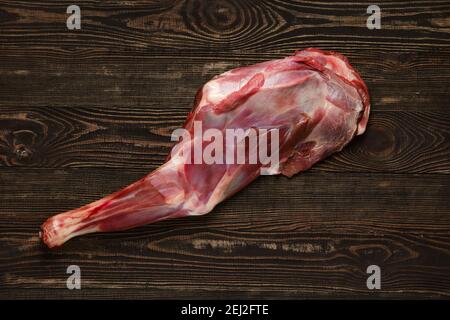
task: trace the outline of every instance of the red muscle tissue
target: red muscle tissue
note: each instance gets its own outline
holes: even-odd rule
[[[85,206],[49,218],[42,226],[41,237],[48,247],[57,247],[76,236],[96,232],[107,232],[123,230],[171,218],[207,214],[219,203],[237,192],[259,176],[265,168],[265,174],[282,174],[289,177],[308,168],[333,153],[341,150],[354,136],[364,133],[367,124],[370,106],[367,86],[342,54],[314,49],[307,49],[285,58],[234,69],[217,76],[208,82],[198,91],[193,107],[183,127],[194,139],[182,138],[173,148],[171,154],[163,165],[143,178],[120,191]],[[260,162],[217,161],[213,164],[186,160],[191,149],[200,146],[200,152],[207,151],[208,141],[199,142],[194,129],[200,125],[204,132],[213,128],[215,134],[224,133],[230,129],[254,129],[260,139],[264,130],[266,140],[271,147],[275,141],[269,135],[277,129],[277,152],[278,165],[274,168]],[[249,160],[258,148],[246,145],[245,150],[245,160]],[[230,149],[230,141],[224,139],[225,149]],[[220,158],[217,150],[210,154]]]

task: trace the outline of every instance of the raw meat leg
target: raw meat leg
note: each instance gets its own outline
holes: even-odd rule
[[[73,237],[94,232],[107,232],[123,230],[170,218],[205,214],[211,211],[217,204],[240,190],[263,173],[291,176],[305,170],[331,154],[340,150],[357,134],[362,134],[366,128],[370,107],[367,88],[357,72],[351,67],[346,58],[337,53],[321,51],[316,49],[306,49],[284,59],[270,61],[231,70],[213,78],[198,91],[193,108],[188,117],[184,127],[194,139],[183,139],[175,145],[166,163],[145,177],[122,190],[90,204],[49,218],[42,226],[41,238],[50,247],[59,246]],[[185,156],[189,150],[195,155],[195,146],[200,146],[201,151],[206,151],[208,143],[194,133],[200,124],[203,130],[214,129],[225,136],[228,130],[256,130],[259,139],[265,139],[271,146],[275,141],[272,134],[277,134],[279,164],[274,167],[261,163],[239,163],[223,161],[210,164],[204,163],[188,163]],[[246,146],[246,161],[257,152],[257,148]],[[224,139],[225,149],[230,147],[229,141]]]

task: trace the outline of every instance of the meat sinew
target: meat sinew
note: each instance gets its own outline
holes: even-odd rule
[[[341,54],[313,49],[306,49],[284,59],[274,60],[231,70],[213,78],[198,91],[193,108],[183,128],[194,138],[188,139],[183,136],[173,148],[171,154],[163,165],[143,178],[120,191],[85,206],[49,218],[42,226],[41,238],[50,247],[56,247],[76,236],[96,232],[107,232],[123,230],[170,218],[207,214],[220,202],[234,194],[262,174],[282,174],[289,177],[308,168],[333,153],[339,151],[355,136],[364,133],[367,124],[370,106],[367,87],[358,74]],[[255,130],[258,141],[265,140],[278,160],[276,166],[248,160],[260,149],[245,142],[249,140],[249,136],[229,140],[222,138],[229,129]],[[233,143],[245,143],[244,162],[232,161],[215,149],[210,154],[216,157],[217,162],[192,161],[191,149],[195,157],[199,145],[200,152],[206,151],[210,142],[221,138],[227,153]],[[214,140],[210,135],[209,140],[194,132],[200,126],[204,133],[209,129],[214,129]],[[276,132],[277,148],[272,149],[276,139],[271,134]]]

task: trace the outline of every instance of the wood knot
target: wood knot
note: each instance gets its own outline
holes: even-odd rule
[[[7,165],[29,165],[32,161],[36,162],[36,150],[39,150],[42,141],[46,136],[46,128],[41,122],[28,118],[28,114],[22,113],[7,115],[4,119],[0,119],[0,141],[2,141],[3,148],[0,148],[0,154],[6,162]]]
[[[215,36],[219,37],[225,34],[231,34],[240,33],[244,17],[240,16],[242,11],[238,8],[239,4],[226,0],[214,0],[206,2],[203,1],[199,2],[194,2],[192,6],[189,8],[194,19],[190,19],[197,31],[206,35],[214,37]]]
[[[211,24],[220,27],[224,28],[231,27],[237,19],[237,12],[236,7],[232,6],[231,3],[224,1],[214,1],[208,8],[206,14],[208,19]]]
[[[237,47],[242,46],[248,46],[253,42],[257,41],[266,34],[270,30],[274,32],[282,26],[283,20],[281,16],[274,14],[269,10],[265,10],[246,1],[215,0],[205,1],[194,0],[186,3],[183,9],[185,21],[189,30],[193,30],[199,41],[204,41],[209,46],[219,43],[229,45],[231,40]],[[247,14],[250,12],[254,12],[254,14]]]
[[[385,158],[389,156],[394,151],[395,147],[395,135],[393,131],[388,130],[388,127],[382,127],[374,125],[369,128],[364,136],[364,144],[367,148],[367,152],[372,156],[380,158]]]
[[[29,149],[24,145],[20,144],[15,146],[15,150],[14,153],[17,159],[20,160],[25,160],[29,158],[30,158],[32,153],[30,149]]]

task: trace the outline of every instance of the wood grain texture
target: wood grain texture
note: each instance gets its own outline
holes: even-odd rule
[[[312,46],[343,52],[363,75],[371,90],[374,109],[415,110],[441,110],[447,108],[449,76],[447,72],[436,72],[436,65],[441,71],[450,69],[449,55],[450,49],[450,4],[446,1],[421,1],[413,3],[402,1],[378,1],[383,10],[383,28],[379,30],[367,30],[366,23],[368,2],[340,3],[290,1],[208,0],[166,1],[77,1],[83,12],[82,30],[67,31],[65,10],[70,1],[41,1],[33,5],[20,1],[5,1],[1,3],[0,38],[2,57],[8,64],[3,67],[0,87],[1,103],[8,105],[35,105],[68,106],[92,104],[110,106],[112,101],[121,106],[150,105],[155,102],[169,109],[175,104],[189,107],[196,89],[212,76],[230,68],[285,56],[298,49]]]
[[[418,297],[448,295],[450,264],[450,222],[448,218],[448,202],[450,179],[445,175],[420,175],[304,173],[292,179],[281,177],[262,177],[235,197],[220,205],[211,214],[201,217],[167,221],[115,234],[98,234],[75,239],[59,250],[50,251],[41,244],[36,233],[41,221],[59,209],[67,209],[84,204],[131,182],[143,175],[144,171],[125,172],[113,169],[36,169],[18,170],[10,168],[3,171],[0,193],[2,215],[0,219],[1,256],[9,258],[1,265],[2,293],[23,294],[17,287],[37,289],[44,285],[49,290],[60,288],[62,296],[68,297],[72,294],[65,290],[64,272],[68,264],[79,264],[83,271],[83,285],[89,290],[104,289],[103,295],[110,296],[108,289],[148,289],[142,296],[156,298],[182,296],[218,297],[288,298],[313,295],[317,297],[375,296],[382,297],[398,296],[405,291]],[[365,267],[375,263],[383,269],[383,289],[375,294],[367,289]],[[16,183],[19,175],[28,182],[26,186]],[[70,189],[66,186],[74,181],[78,181]]]
[[[2,4],[2,26],[5,31],[0,38],[5,44],[5,48],[14,50],[16,46],[28,46],[38,52],[42,46],[52,46],[54,54],[80,52],[88,49],[94,52],[139,49],[145,52],[154,51],[206,51],[213,53],[214,49],[247,51],[290,51],[300,42],[308,42],[320,47],[337,46],[349,43],[354,49],[362,47],[371,49],[377,45],[399,50],[425,50],[432,45],[447,50],[449,43],[448,16],[450,9],[449,1],[378,1],[383,10],[383,28],[374,32],[366,27],[368,1],[350,2],[324,2],[275,0],[265,1],[244,0],[240,1],[224,0],[203,1],[199,0],[164,0],[159,1],[77,1],[78,5],[83,8],[83,31],[71,33],[65,28],[66,10],[71,1],[41,1],[36,4],[20,1],[7,1]]]
[[[46,167],[50,168],[67,167],[119,167],[153,169],[162,163],[173,145],[170,136],[174,129],[182,126],[188,112],[183,108],[166,109],[153,105],[146,107],[125,108],[121,107],[88,107],[64,108],[30,107],[26,108],[0,107],[0,165],[6,166]],[[450,173],[450,115],[445,112],[422,112],[373,111],[366,135],[358,137],[340,153],[315,166],[311,171],[356,172],[431,173]]]
[[[66,8],[73,1],[4,1],[0,2],[0,214],[0,298],[328,298],[450,298],[450,156],[450,3],[446,1],[378,1],[382,14],[382,30],[366,29],[366,10],[371,1],[347,2],[264,0],[210,0],[76,1],[82,11],[82,30],[66,30]],[[294,178],[263,177],[206,216],[167,221],[119,233],[91,235],[72,240],[59,250],[49,251],[38,242],[38,226],[49,216],[87,203],[133,182],[161,164],[171,146],[170,133],[184,122],[197,88],[213,76],[232,68],[285,56],[306,46],[341,51],[359,71],[369,87],[373,109],[366,134],[357,138],[341,152]],[[65,289],[67,265],[78,264],[82,270],[82,291]],[[366,289],[366,268],[375,263],[382,269],[382,290],[373,291]]]
[[[4,55],[4,60],[10,62],[0,70],[0,94],[2,98],[0,104],[4,106],[47,106],[53,108],[70,108],[91,106],[108,107],[115,105],[132,109],[137,106],[159,106],[167,109],[183,107],[188,111],[198,88],[212,77],[229,69],[291,55],[295,50],[315,45],[305,41],[294,46],[286,53],[263,53],[259,54],[243,52],[193,53],[188,51],[165,53],[114,52],[103,55],[83,58],[76,52],[65,58],[38,56],[30,50],[17,56]],[[442,111],[448,108],[450,76],[441,70],[450,70],[450,63],[447,51],[436,47],[426,52],[406,52],[387,50],[376,47],[372,49],[362,48],[355,52],[345,46],[337,50],[346,54],[350,61],[363,75],[371,91],[373,111]],[[327,49],[337,49],[332,47],[320,47]]]

